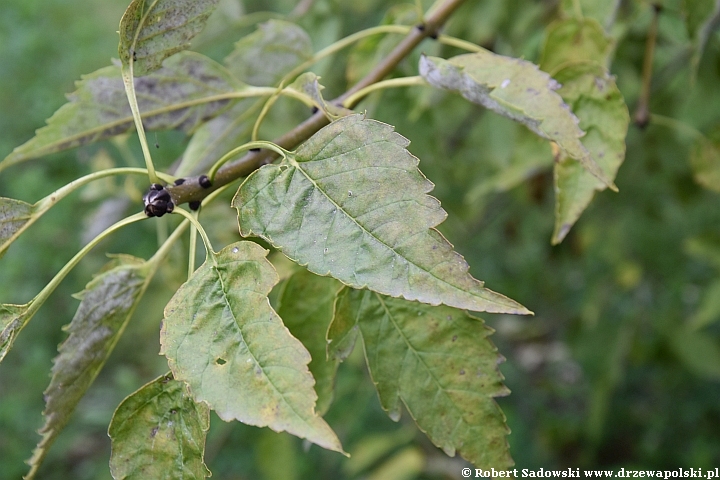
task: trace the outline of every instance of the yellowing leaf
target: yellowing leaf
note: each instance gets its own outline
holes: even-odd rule
[[[580,139],[585,133],[578,127],[578,119],[555,91],[561,86],[546,73],[539,70],[537,66],[524,60],[498,55],[485,51],[453,57],[449,60],[424,56],[420,62],[420,73],[429,84],[436,87],[458,92],[468,100],[525,125],[532,131],[542,137],[556,142],[566,155],[578,161],[591,173],[611,188],[616,189],[611,180],[607,178]]]
[[[291,335],[269,303],[267,295],[278,280],[276,272],[265,257],[267,252],[257,244],[245,241],[230,245],[208,259],[178,291],[167,305],[161,333],[161,353],[166,356],[176,379],[185,381],[189,385],[196,402],[205,402],[225,421],[236,419],[246,424],[269,427],[276,431],[285,431],[332,450],[343,451],[334,431],[314,411],[317,395],[313,389],[314,381],[307,366],[311,359],[305,347]]]
[[[607,178],[614,179],[625,157],[625,140],[630,120],[627,107],[613,79],[601,65],[589,63],[581,63],[568,66],[557,73],[556,78],[564,84],[559,92],[580,118],[580,125],[587,132],[584,143],[598,162]],[[575,162],[565,157],[561,157],[556,160],[554,172],[556,199],[555,227],[552,239],[553,244],[560,243],[591,201],[596,191],[602,191],[607,187]]]
[[[172,374],[167,374],[150,382],[123,400],[114,413],[108,432],[112,442],[110,465],[111,474],[115,480],[177,479],[204,479],[211,475],[203,460],[207,432],[209,428],[209,410],[206,404],[194,402],[184,383],[173,379]]]
[[[163,68],[152,74],[135,80],[135,89],[144,126],[148,130],[178,129],[189,133],[203,122],[217,115],[230,105],[231,99],[218,100],[213,97],[244,89],[249,87],[233,78],[225,68],[205,56],[190,52],[186,52],[170,59]],[[130,131],[134,128],[132,116],[119,66],[109,66],[85,76],[77,84],[77,90],[68,96],[70,102],[62,106],[48,121],[48,125],[38,130],[35,137],[17,148],[0,163],[0,170],[19,162],[101,140]]]
[[[436,199],[428,195],[433,186],[417,168],[418,160],[405,149],[409,141],[393,131],[392,126],[352,114],[322,129],[299,148],[286,164],[267,165],[251,174],[240,187],[233,201],[242,235],[257,235],[270,242],[290,258],[319,275],[329,275],[352,287],[369,289],[385,294],[436,305],[441,303],[471,310],[522,314],[530,312],[518,303],[483,287],[483,283],[469,275],[467,263],[434,227],[445,219],[446,214]]]
[[[339,293],[331,332],[343,336],[346,331],[359,327],[371,376],[376,386],[382,406],[393,420],[399,420],[403,404],[419,427],[439,447],[452,457],[456,452],[480,468],[504,469],[512,465],[506,436],[509,432],[502,412],[492,398],[509,394],[496,367],[501,358],[487,337],[492,332],[480,319],[472,317],[463,311],[443,306],[435,307],[388,297],[372,292],[346,288]]]
[[[133,62],[133,73],[136,78],[152,72],[160,67],[164,59],[189,47],[189,41],[203,29],[208,18],[220,0],[133,0],[126,10],[121,20],[119,32],[120,36],[119,54],[122,64],[126,66]]]
[[[144,261],[130,256],[119,256],[107,266],[103,272],[93,279],[79,296],[82,300],[72,321],[66,328],[71,334],[59,347],[59,355],[55,358],[52,370],[52,380],[44,393],[46,405],[44,413],[45,423],[39,432],[43,437],[29,462],[31,469],[25,479],[30,480],[34,477],[48,450],[68,421],[76,406],[94,380],[112,351],[143,294],[151,277],[148,273],[150,269]]]

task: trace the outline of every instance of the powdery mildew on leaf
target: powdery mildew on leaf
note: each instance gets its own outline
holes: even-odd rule
[[[112,351],[143,294],[149,280],[149,270],[144,261],[124,254],[112,262],[97,277],[92,280],[78,296],[81,302],[73,319],[66,329],[69,333],[68,337],[58,348],[59,354],[54,360],[51,383],[44,393],[46,405],[44,413],[45,423],[39,431],[42,437],[30,460],[31,470],[25,478],[29,480],[34,477],[49,448],[68,421],[76,406],[91,385]]]
[[[420,62],[420,73],[429,84],[436,87],[458,92],[465,98],[522,124],[543,138],[556,142],[567,155],[577,160],[591,173],[614,190],[614,185],[604,174],[580,139],[585,133],[578,127],[578,119],[555,91],[561,86],[533,63],[523,60],[499,55],[486,51],[475,53],[462,55],[446,60],[440,58],[423,56]]]
[[[204,479],[212,475],[204,463],[205,441],[210,422],[208,405],[194,402],[184,383],[173,379],[172,374],[166,374],[147,384],[126,398],[116,409],[108,431],[112,444],[110,463],[111,474],[115,480],[175,479]]]
[[[245,84],[236,80],[223,66],[204,56],[193,52],[185,52],[167,61],[163,68],[150,75],[135,79],[135,90],[145,130],[178,129],[189,133],[209,119],[217,115],[230,105],[231,100],[213,100],[214,96],[231,93],[246,88]],[[91,143],[134,130],[133,119],[123,83],[119,66],[109,66],[85,76],[77,84],[77,90],[68,96],[69,102],[56,111],[48,121],[48,125],[38,130],[35,137],[15,149],[0,165],[0,170],[9,165],[55,152]]]
[[[233,201],[242,235],[258,235],[282,250],[285,255],[319,275],[329,275],[352,287],[367,288],[385,294],[436,305],[441,303],[469,310],[525,314],[530,312],[516,302],[483,287],[483,283],[469,276],[467,263],[434,227],[445,219],[446,214],[436,199],[428,195],[434,185],[417,169],[418,159],[405,150],[409,141],[393,131],[392,126],[358,115],[343,118],[322,129],[299,148],[289,164],[265,166],[251,174],[240,187]]]
[[[506,438],[509,433],[503,414],[493,398],[510,394],[496,365],[503,359],[487,337],[493,332],[479,320],[463,311],[444,306],[435,307],[379,295],[373,292],[345,288],[338,295],[333,323],[329,332],[330,350],[335,342],[351,336],[350,331],[359,327],[369,370],[383,407],[394,421],[399,420],[403,404],[423,432],[448,455],[454,456],[456,452],[480,468],[506,469],[513,464]]]
[[[133,0],[126,10],[120,22],[120,31],[119,56],[123,65],[129,65],[133,61],[133,73],[135,77],[147,75],[160,67],[164,59],[190,47],[189,41],[201,31],[220,0]]]
[[[215,261],[207,260],[176,293],[166,307],[161,334],[161,353],[165,355],[176,378],[187,382],[197,402],[207,402],[225,422],[235,419],[250,425],[267,426],[276,431],[286,431],[328,449],[343,451],[334,431],[314,411],[317,395],[313,389],[314,381],[307,366],[311,359],[305,347],[291,335],[269,303],[267,295],[278,280],[277,274],[266,258],[267,251],[255,243],[243,241],[233,244],[214,255]]]

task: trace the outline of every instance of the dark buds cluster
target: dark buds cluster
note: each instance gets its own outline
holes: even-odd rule
[[[171,213],[174,209],[174,204],[169,192],[160,184],[152,184],[149,190],[143,198],[145,206],[144,212],[149,217],[160,217],[167,213]]]

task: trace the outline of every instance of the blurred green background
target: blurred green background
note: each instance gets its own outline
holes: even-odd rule
[[[650,110],[678,122],[652,122],[643,130],[630,126],[626,157],[616,180],[620,193],[600,193],[562,244],[550,247],[554,209],[551,158],[548,146],[514,124],[454,96],[417,89],[394,90],[372,96],[362,105],[372,117],[391,124],[412,142],[410,147],[450,216],[440,229],[470,263],[472,274],[536,312],[534,318],[483,315],[497,332],[492,338],[508,361],[500,367],[513,394],[498,400],[513,432],[508,438],[517,468],[715,468],[720,460],[720,196],[697,185],[689,161],[694,137],[689,128],[708,134],[720,126],[720,46],[716,33],[709,40],[695,76],[692,71],[693,16],[704,2],[666,1],[660,19]],[[326,418],[352,456],[350,460],[288,436],[238,424],[226,424],[213,417],[206,460],[216,479],[389,478],[457,479],[465,462],[444,456],[416,429],[407,415],[396,425],[382,412],[359,350],[340,368],[335,401]],[[4,0],[0,8],[0,159],[29,138],[64,101],[79,76],[107,65],[117,50],[117,27],[127,0]],[[104,242],[73,271],[20,336],[0,368],[0,479],[20,479],[36,441],[53,356],[78,303],[73,297],[106,260],[105,252],[123,252],[148,258],[162,233],[164,217],[159,228],[147,221]],[[157,353],[161,310],[185,274],[185,255],[180,248],[158,276],[101,375],[50,452],[39,478],[107,479],[110,444],[105,431],[115,408],[125,396],[168,369]],[[105,195],[136,195],[113,211],[138,211],[143,183],[117,181],[90,188],[63,201],[18,240],[0,262],[0,303],[24,303],[34,296],[86,241]],[[373,0],[259,1],[224,0],[205,33],[195,43],[200,51],[220,60],[259,20],[290,15],[311,34],[316,50],[356,30],[412,13],[412,3]],[[448,32],[508,55],[538,62],[545,29],[564,9],[557,1],[515,0],[469,0],[448,27]],[[136,137],[128,137],[27,162],[0,173],[0,195],[32,202],[94,168],[141,163]],[[632,113],[637,102],[645,42],[653,11],[646,1],[624,1],[610,30],[617,42],[612,71]],[[328,97],[333,97],[387,45],[374,40],[318,65]],[[225,204],[208,211],[204,219],[219,245],[236,237],[235,215]],[[181,153],[188,140],[174,131],[149,136],[161,146],[155,156],[161,165],[170,165]],[[285,129],[308,113],[279,101],[266,135]],[[420,49],[430,54],[447,56],[460,53],[426,41]],[[400,66],[398,74],[415,74],[417,55]],[[611,3],[583,1],[584,5]]]

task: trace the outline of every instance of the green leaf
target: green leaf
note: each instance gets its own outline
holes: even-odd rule
[[[423,56],[420,62],[420,72],[427,82],[436,87],[458,92],[468,100],[525,125],[532,131],[542,137],[555,142],[568,156],[577,160],[590,172],[613,189],[617,189],[604,174],[590,153],[580,140],[584,133],[578,126],[578,120],[556,92],[560,85],[547,74],[539,70],[536,65],[520,59],[502,56],[486,51],[462,55],[446,60],[439,58]]]
[[[580,125],[587,133],[584,139],[584,143],[598,163],[607,178],[614,180],[620,165],[624,162],[626,148],[625,141],[630,120],[628,110],[623,98],[613,79],[602,66],[591,63],[581,63],[568,66],[557,73],[556,78],[564,85],[558,92],[580,118]],[[565,157],[561,157],[556,160],[554,172],[556,199],[555,226],[552,241],[553,245],[560,243],[588,205],[597,191],[605,190],[606,185],[590,174],[576,162]]]
[[[167,374],[150,382],[123,400],[114,413],[108,431],[112,444],[110,463],[111,474],[115,480],[128,479],[203,479],[212,475],[203,462],[206,436],[209,426],[209,409],[205,404],[194,402],[184,383],[173,379],[172,374]]]
[[[600,23],[605,28],[609,28],[614,22],[616,15],[621,3],[621,0],[562,0],[562,9],[568,15],[573,15],[577,13],[575,5],[579,4],[581,11],[582,17],[593,19]]]
[[[338,361],[326,359],[326,333],[332,319],[335,298],[337,291],[343,286],[331,278],[317,276],[305,270],[300,270],[291,276],[284,285],[279,300],[278,313],[293,336],[302,342],[309,352],[312,358],[309,368],[316,382],[315,389],[318,396],[316,410],[319,415],[326,413],[333,399],[333,388]]]
[[[510,394],[496,365],[503,359],[488,338],[492,330],[484,326],[482,320],[471,316],[463,311],[443,306],[435,307],[388,297],[372,292],[346,288],[338,294],[334,321],[343,324],[338,333],[359,325],[369,370],[383,406],[392,420],[399,421],[403,404],[419,427],[439,447],[452,457],[456,452],[480,468],[504,469],[512,465],[506,436],[509,432],[503,414],[493,398]]]
[[[37,310],[37,308],[32,308],[32,303],[22,305],[8,304],[0,304],[0,362],[4,359],[14,342],[16,337],[29,321]]]
[[[126,10],[121,20],[119,32],[120,40],[118,52],[123,65],[127,66],[133,60],[133,76],[138,77],[146,75],[161,67],[163,60],[190,47],[189,41],[203,29],[208,18],[220,0],[133,0]]]
[[[260,25],[257,31],[243,38],[236,43],[233,52],[225,58],[225,63],[233,74],[238,78],[251,85],[260,86],[275,86],[283,76],[296,66],[312,57],[313,53],[312,43],[309,36],[301,27],[289,22],[277,20],[271,20]]]
[[[193,131],[199,125],[222,112],[231,103],[230,99],[218,99],[214,97],[250,88],[237,80],[223,67],[205,56],[191,52],[185,52],[167,61],[164,67],[151,75],[135,79],[135,89],[144,126],[148,130],[178,129],[187,132]],[[71,101],[63,106],[48,120],[48,125],[38,130],[35,137],[16,149],[0,163],[0,170],[19,162],[97,141],[130,131],[134,128],[132,115],[123,83],[119,66],[109,66],[85,76],[77,84],[78,89],[67,97]]]
[[[35,206],[22,201],[4,197],[0,197],[0,259],[4,254],[9,246],[29,225],[34,216]]]
[[[670,344],[680,361],[694,374],[707,379],[715,381],[720,380],[720,346],[714,338],[705,332],[701,332],[686,328],[671,333]]]
[[[694,315],[689,319],[688,324],[693,329],[698,330],[706,327],[720,320],[720,280],[717,280],[708,286],[704,293],[701,301]]]
[[[268,302],[267,295],[278,280],[276,272],[266,258],[267,251],[255,243],[243,241],[230,245],[217,254],[211,253],[210,257],[176,293],[165,309],[165,318],[161,331],[161,353],[165,355],[176,378],[187,382],[197,402],[207,402],[225,422],[236,419],[250,425],[267,426],[276,431],[285,431],[332,450],[342,451],[339,440],[323,419],[314,413],[317,396],[313,389],[314,381],[307,366],[311,359],[309,353],[299,341],[292,336]]]
[[[612,40],[605,32],[600,24],[595,20],[587,18],[583,20],[569,19],[555,22],[548,27],[546,40],[544,45],[540,68],[554,76],[558,70],[570,63],[593,61],[604,67],[609,68],[613,46]],[[576,115],[579,114],[573,110]]]
[[[273,86],[279,83],[283,76],[312,56],[313,52],[309,37],[303,29],[291,23],[273,20],[259,26],[258,30],[237,42],[234,50],[225,60],[227,67],[239,80],[248,84],[260,86]],[[254,123],[253,116],[263,104],[254,99],[242,99],[229,109],[213,119],[201,125],[194,133],[175,175],[183,176],[205,172],[220,158],[227,152],[248,140]]]
[[[312,98],[313,106],[320,110],[327,116],[333,119],[353,113],[352,111],[339,106],[326,103],[321,93],[324,88],[319,82],[319,78],[313,72],[306,72],[298,77],[293,83],[287,86],[287,89],[292,90],[299,93],[305,97]]]
[[[72,321],[66,328],[70,335],[59,347],[59,355],[55,358],[52,370],[52,380],[44,393],[46,404],[44,413],[45,423],[39,432],[43,437],[29,462],[31,469],[25,479],[33,479],[49,448],[68,421],[77,404],[91,385],[112,351],[139,302],[151,277],[149,268],[145,262],[134,257],[122,255],[110,262],[99,275],[94,278],[78,296],[82,300]]]
[[[708,137],[698,137],[691,150],[690,157],[690,162],[693,172],[695,180],[701,185],[706,188],[716,192],[720,192],[720,128],[716,128]]]
[[[231,204],[238,209],[239,230],[243,236],[258,235],[280,249],[286,256],[319,275],[330,275],[350,286],[369,289],[385,294],[431,304],[445,304],[473,310],[524,314],[530,312],[516,302],[483,287],[483,283],[470,276],[466,262],[434,227],[445,219],[446,214],[437,200],[426,194],[434,187],[417,168],[418,159],[407,151],[408,140],[393,131],[392,126],[352,114],[322,129],[305,143],[283,165],[267,165],[252,173],[240,187]]]
[[[687,28],[690,37],[694,42],[694,49],[692,63],[695,70],[697,69],[703,54],[706,46],[712,35],[720,26],[720,1],[714,0],[683,0],[682,7]]]

